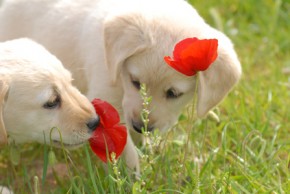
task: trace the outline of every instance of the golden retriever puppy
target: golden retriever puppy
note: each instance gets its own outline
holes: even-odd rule
[[[72,79],[71,74],[64,68],[59,60],[38,44],[28,39],[19,39],[0,43],[0,145],[7,144],[7,135],[11,141],[18,143],[34,141],[41,143],[50,143],[50,132],[52,128],[56,127],[60,130],[62,137],[63,145],[68,148],[74,148],[80,146],[89,139],[91,133],[99,123],[99,118],[89,100],[82,95],[71,83]],[[52,134],[53,145],[60,146],[61,142],[59,132],[53,129]]]
[[[231,42],[227,36],[208,25],[199,15],[195,9],[184,0],[109,0],[62,0],[58,1],[44,0],[7,0],[2,6],[0,13],[0,41],[22,36],[33,38],[42,44],[50,51],[57,56],[72,73],[76,80],[77,87],[91,99],[96,97],[105,99],[114,105],[118,110],[129,128],[141,133],[142,124],[140,114],[142,107],[142,101],[139,93],[140,83],[145,83],[152,98],[149,131],[155,128],[166,130],[175,123],[181,111],[192,99],[195,94],[195,85],[198,84],[197,98],[197,113],[199,117],[204,117],[214,107],[218,105],[238,81],[241,75],[241,66]],[[188,77],[175,71],[164,62],[163,58],[172,54],[175,44],[181,40],[190,37],[196,37],[201,39],[218,38],[218,57],[208,70],[200,73],[200,78],[196,84],[196,76]],[[125,152],[127,161],[130,167],[138,166],[137,154],[129,137]]]

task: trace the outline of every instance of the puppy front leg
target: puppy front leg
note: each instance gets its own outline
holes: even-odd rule
[[[125,159],[127,165],[130,169],[131,170],[136,173],[136,177],[139,177],[140,173],[140,169],[139,158],[137,151],[131,137],[130,133],[128,131],[127,143],[124,150],[123,155],[123,156]]]

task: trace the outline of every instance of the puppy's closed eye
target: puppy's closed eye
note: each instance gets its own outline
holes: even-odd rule
[[[141,86],[140,82],[138,81],[132,81],[133,86],[137,89],[140,90]]]
[[[60,95],[54,95],[52,98],[43,105],[43,108],[48,109],[52,109],[59,108],[61,104],[61,99]]]
[[[131,82],[136,89],[139,90],[140,90],[141,86],[141,84],[139,80],[135,78],[131,75]]]
[[[175,90],[176,89],[171,88],[167,90],[166,93],[166,99],[175,99],[183,95],[183,93],[180,93]]]

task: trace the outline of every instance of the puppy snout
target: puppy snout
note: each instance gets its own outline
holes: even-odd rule
[[[141,133],[142,133],[142,130],[146,130],[144,124],[142,122],[138,122],[132,121],[132,126],[136,132]],[[150,132],[154,129],[154,127],[149,125],[147,127],[147,131]]]
[[[86,124],[90,131],[94,131],[100,123],[100,119],[99,116],[96,116],[95,118],[91,120]]]

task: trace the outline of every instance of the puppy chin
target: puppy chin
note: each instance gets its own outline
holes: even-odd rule
[[[60,138],[60,134],[56,133],[53,132],[51,136],[50,137],[50,133],[46,134],[45,133],[45,137],[40,135],[39,136],[34,138],[34,142],[35,141],[41,144],[44,144],[58,148],[63,148],[71,150],[74,149],[78,148],[84,145],[88,141],[91,136],[92,135],[88,133],[86,134],[78,135],[73,132],[72,131],[70,135],[63,133],[61,133],[61,137]]]
[[[129,128],[130,133],[132,133],[141,134],[139,133],[138,132],[134,130],[134,128],[132,124],[132,120],[128,119],[126,119],[126,126],[128,130]]]
[[[87,141],[77,142],[73,143],[69,143],[61,142],[57,140],[52,140],[52,144],[54,147],[61,148],[65,148],[71,150],[76,149],[84,145]]]

